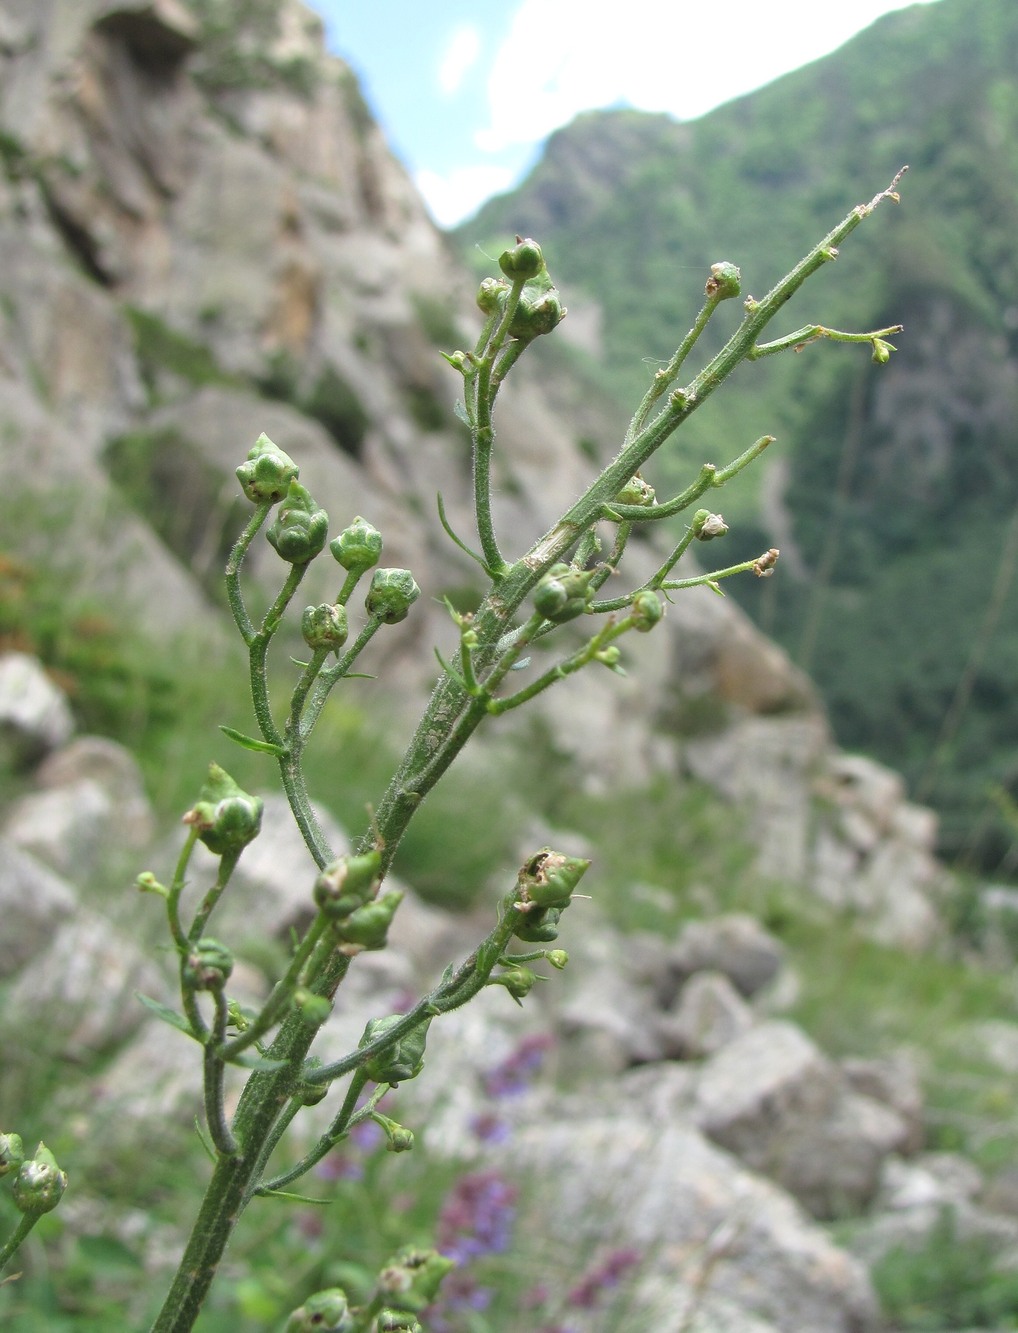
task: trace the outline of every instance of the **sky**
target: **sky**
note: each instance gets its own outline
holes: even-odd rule
[[[692,119],[834,50],[886,12],[906,7],[910,0],[851,0],[843,5],[806,0],[616,0],[452,0],[428,5],[416,0],[308,0],[325,20],[328,48],[349,62],[360,78],[367,101],[441,226],[451,226],[472,214],[490,196],[513,187],[533,165],[547,136],[586,109],[627,106]]]

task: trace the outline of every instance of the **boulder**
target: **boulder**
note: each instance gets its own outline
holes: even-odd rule
[[[743,997],[752,997],[774,980],[785,960],[784,946],[751,915],[732,913],[708,920],[692,922],[685,926],[670,952],[669,968],[678,985],[700,970],[723,973]]]
[[[0,918],[2,922],[3,947],[0,951],[0,979],[9,977],[45,948],[55,932],[75,911],[77,903],[74,888],[36,858],[4,839],[0,839]]]
[[[683,987],[674,1011],[659,1015],[656,1026],[666,1058],[695,1059],[711,1055],[729,1042],[749,1030],[755,1020],[753,1011],[723,973],[702,970],[694,974]]]
[[[65,695],[53,682],[37,659],[25,653],[9,652],[0,655],[0,768],[23,768],[36,762],[47,753],[68,741],[74,730],[73,716]]]
[[[878,1310],[864,1268],[836,1246],[780,1189],[750,1172],[687,1124],[648,1118],[642,1105],[606,1114],[579,1115],[561,1112],[520,1129],[505,1150],[530,1175],[530,1188],[523,1192],[517,1229],[541,1237],[543,1253],[551,1247],[562,1262],[569,1256],[589,1256],[604,1246],[635,1248],[644,1258],[636,1276],[626,1326],[679,1333],[689,1327],[685,1317],[700,1304],[700,1329],[756,1329],[755,1320],[787,1333],[861,1333],[879,1328]],[[721,1296],[730,1305],[715,1325],[710,1315],[710,1299]],[[744,1313],[744,1324],[733,1313],[733,1307]]]
[[[14,803],[7,816],[4,832],[11,842],[79,884],[113,865],[122,870],[129,858],[149,845],[154,829],[154,816],[146,796],[138,764],[123,746],[104,738],[90,736],[78,738],[46,760],[36,773],[37,789]]]
[[[695,1123],[707,1136],[783,1186],[817,1217],[827,1218],[857,1211],[865,1205],[877,1189],[881,1161],[908,1141],[908,1129],[902,1118],[887,1106],[851,1090],[842,1072],[796,1027],[788,1022],[768,1021],[750,1030],[726,1045],[702,1066],[693,1111]]]
[[[126,1039],[142,1022],[146,1013],[134,995],[139,990],[164,1001],[172,995],[163,976],[140,946],[96,914],[80,908],[71,919],[54,929],[48,945],[21,970],[5,995],[4,1035],[6,1040],[19,1040],[24,1032],[33,1034],[27,1042],[20,1041],[20,1059],[30,1058],[42,1046],[48,1058],[84,1064]]]

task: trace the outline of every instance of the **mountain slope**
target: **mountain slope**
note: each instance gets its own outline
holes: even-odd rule
[[[599,347],[587,341],[588,369],[631,406],[686,327],[710,263],[725,258],[741,265],[745,291],[764,291],[809,242],[908,163],[901,208],[878,217],[867,247],[850,244],[788,311],[788,331],[818,318],[849,329],[904,322],[899,353],[878,376],[848,349],[822,346],[741,369],[733,390],[693,419],[667,482],[686,460],[723,460],[767,430],[781,442],[753,506],[726,497],[726,516],[741,520],[732,557],[772,539],[791,558],[762,598],[754,588],[732,590],[818,680],[841,741],[899,765],[945,815],[945,847],[972,854],[974,825],[984,820],[988,782],[1018,792],[1018,707],[1010,685],[1018,658],[1010,524],[1018,496],[1018,268],[1013,241],[1018,205],[1018,9],[1008,0],[942,0],[887,16],[833,55],[689,124],[628,111],[587,114],[550,139],[544,157],[518,192],[492,201],[456,235],[487,250],[511,231],[541,238],[561,273],[569,304],[601,331]],[[977,839],[983,864],[996,865],[1012,838],[999,822],[993,837]]]

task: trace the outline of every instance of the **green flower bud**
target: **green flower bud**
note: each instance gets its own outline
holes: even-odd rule
[[[331,542],[329,548],[332,555],[346,571],[361,574],[374,567],[380,558],[383,542],[379,531],[360,516],[356,516],[350,525]]]
[[[33,1159],[22,1162],[13,1183],[13,1198],[18,1209],[24,1215],[32,1217],[42,1216],[56,1208],[67,1186],[67,1174],[59,1168],[51,1152],[40,1142]]]
[[[730,299],[738,296],[741,291],[741,272],[737,266],[729,262],[722,262],[711,265],[711,274],[707,281],[705,288],[705,295],[720,300]]]
[[[365,853],[340,857],[322,870],[315,882],[314,895],[316,905],[328,916],[335,919],[346,917],[372,900],[378,888],[381,857],[377,849]]]
[[[316,1028],[322,1025],[330,1017],[333,1007],[333,1003],[327,996],[318,995],[302,987],[294,991],[293,1002],[303,1021],[309,1027]]]
[[[315,1083],[304,1081],[306,1077],[320,1067],[322,1063],[320,1057],[312,1056],[304,1061],[302,1068],[302,1079],[298,1084],[294,1094],[304,1106],[313,1106],[319,1104],[328,1094],[330,1090],[329,1085],[323,1082]]]
[[[314,650],[323,648],[338,651],[346,641],[348,636],[348,619],[345,607],[338,604],[322,604],[312,607],[307,607],[302,614],[301,629],[302,635],[308,646]]]
[[[363,1067],[365,1074],[376,1083],[394,1085],[414,1078],[421,1072],[430,1018],[370,1058]],[[359,1043],[359,1049],[366,1046],[402,1020],[402,1015],[389,1015],[382,1018],[369,1021]]]
[[[618,493],[615,498],[615,503],[648,507],[655,503],[656,495],[655,489],[637,473],[630,480]]]
[[[221,767],[212,762],[206,781],[201,788],[196,805],[183,816],[183,822],[195,826],[200,840],[215,854],[239,853],[260,831],[263,808],[262,800],[243,791]]]
[[[345,1291],[338,1286],[317,1292],[306,1300],[303,1305],[291,1314],[285,1327],[285,1333],[349,1333],[358,1326],[350,1310]]]
[[[557,970],[564,970],[568,963],[569,957],[567,952],[558,948],[557,950],[550,950],[545,953],[545,957],[548,963]]]
[[[488,985],[503,985],[518,1004],[522,1004],[522,1000],[529,994],[537,979],[536,974],[529,968],[522,966],[517,966],[489,979]]]
[[[664,604],[657,593],[646,588],[634,597],[630,612],[630,619],[634,628],[637,632],[646,633],[653,629],[656,624],[660,622],[664,614]]]
[[[378,1316],[376,1327],[377,1333],[425,1333],[413,1312],[384,1309]]]
[[[299,467],[262,432],[247,456],[247,461],[236,468],[236,474],[246,497],[253,503],[277,503],[287,494],[291,481],[295,481],[299,475]]]
[[[566,312],[554,287],[529,295],[529,284],[525,288],[509,326],[510,335],[523,342],[529,342],[538,337],[552,332],[565,316]]]
[[[362,951],[383,949],[387,942],[387,932],[396,911],[404,896],[401,890],[390,890],[377,899],[358,908],[336,925],[337,934],[343,942],[340,947],[342,953],[353,955]]]
[[[23,1142],[19,1134],[13,1133],[7,1134],[0,1134],[0,1178],[18,1170],[24,1160],[24,1151]]]
[[[521,941],[531,943],[546,943],[555,940],[558,935],[558,924],[563,908],[538,908],[527,911],[519,910],[519,921],[512,933]]]
[[[568,907],[577,884],[591,864],[590,860],[569,856],[544,847],[521,869],[517,882],[517,893],[524,904],[535,904],[541,908],[557,908],[563,910]]]
[[[328,531],[328,514],[318,507],[309,492],[297,480],[291,480],[286,496],[273,522],[266,531],[267,539],[283,560],[295,565],[306,564],[322,551]]]
[[[378,1112],[374,1112],[370,1118],[384,1130],[387,1141],[386,1145],[387,1151],[398,1153],[413,1150],[415,1139],[413,1132],[390,1118]]]
[[[621,657],[621,650],[615,645],[609,645],[598,650],[595,655],[596,660],[612,670],[617,670]],[[625,674],[620,671],[619,674]]]
[[[168,899],[169,890],[157,880],[153,872],[143,872],[137,876],[135,884],[139,891],[145,893],[151,893]]]
[[[233,971],[234,961],[231,949],[211,937],[204,937],[191,946],[184,959],[181,975],[183,984],[189,989],[195,991],[220,991]]]
[[[444,352],[440,353],[448,363],[465,377],[473,375],[477,369],[477,364],[472,354],[461,350],[457,350],[450,354]]]
[[[891,352],[897,350],[895,346],[884,339],[878,338],[872,339],[872,361],[877,364],[885,364],[889,361]]]
[[[414,1312],[424,1310],[435,1301],[442,1282],[455,1266],[455,1261],[435,1251],[406,1247],[382,1269],[378,1277],[378,1288],[386,1293],[393,1306],[402,1307],[403,1311]],[[412,1324],[395,1323],[388,1326],[395,1329],[414,1328]]]
[[[490,315],[503,308],[509,291],[508,285],[504,280],[488,277],[481,282],[477,295],[477,304],[483,313]]]
[[[728,528],[720,514],[715,514],[701,508],[694,513],[691,525],[694,537],[702,541],[709,541],[717,537],[726,535]]]
[[[545,262],[540,246],[530,238],[525,240],[517,236],[517,243],[515,247],[502,253],[499,259],[499,266],[504,275],[511,280],[532,280],[545,269]]]
[[[583,613],[591,598],[590,580],[591,574],[563,563],[556,563],[550,568],[537,584],[534,593],[534,607],[537,612],[553,623],[563,623]]]
[[[367,614],[387,624],[397,624],[407,617],[410,606],[420,597],[420,590],[409,570],[394,568],[377,569],[373,575],[365,603]]]

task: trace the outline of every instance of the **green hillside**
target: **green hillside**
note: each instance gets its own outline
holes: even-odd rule
[[[586,114],[549,139],[543,158],[519,191],[492,201],[456,234],[465,254],[497,248],[512,231],[541,239],[574,313],[600,306],[600,345],[573,359],[629,407],[689,324],[710,263],[726,258],[741,265],[744,291],[761,295],[816,235],[880,189],[908,162],[902,206],[875,219],[876,248],[849,247],[789,308],[787,332],[818,317],[848,328],[904,322],[898,355],[880,372],[847,349],[823,345],[742,368],[737,385],[694,417],[672,462],[724,461],[765,431],[776,435],[779,472],[739,509],[725,497],[733,559],[774,541],[790,556],[779,579],[732,591],[819,681],[842,745],[868,751],[905,771],[917,794],[942,811],[944,851],[975,860],[986,873],[1007,870],[1012,835],[988,793],[999,786],[1018,796],[1018,584],[1011,578],[1018,545],[1018,78],[1018,7],[1010,0],[943,0],[888,15],[833,55],[689,124],[631,111]]]

